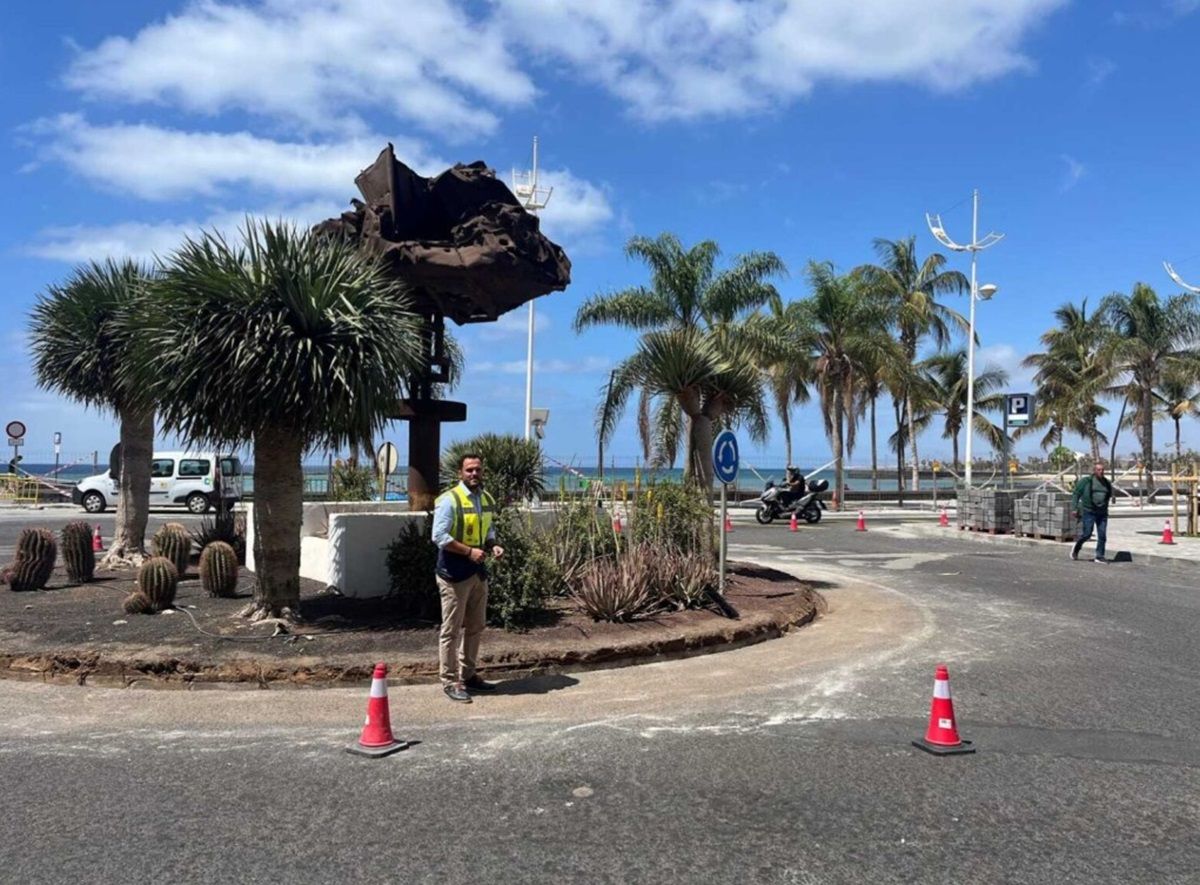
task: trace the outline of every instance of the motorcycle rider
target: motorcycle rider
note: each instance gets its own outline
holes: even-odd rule
[[[801,498],[805,493],[806,485],[803,473],[796,467],[789,465],[785,469],[785,477],[786,489],[780,493],[780,503],[785,508]]]

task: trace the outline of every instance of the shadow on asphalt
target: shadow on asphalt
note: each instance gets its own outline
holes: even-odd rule
[[[495,695],[546,694],[558,690],[574,686],[579,684],[579,680],[563,674],[550,674],[546,675],[531,676],[499,682],[497,681]]]

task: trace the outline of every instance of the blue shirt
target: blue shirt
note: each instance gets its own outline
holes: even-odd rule
[[[451,532],[454,508],[453,500],[449,494],[443,494],[436,500],[432,529],[432,540],[439,549],[444,549],[453,539]],[[477,512],[482,512],[482,503],[480,494],[470,492],[464,483],[460,482],[459,486],[468,494]],[[485,544],[495,543],[494,520],[493,519],[493,525],[484,541]]]

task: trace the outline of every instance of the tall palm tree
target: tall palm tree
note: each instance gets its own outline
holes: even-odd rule
[[[889,358],[900,359],[902,355],[892,338],[878,333],[887,325],[888,315],[884,306],[869,296],[858,275],[837,275],[830,263],[809,262],[807,274],[812,290],[812,296],[789,305],[787,311],[797,339],[811,353],[815,386],[820,400],[825,429],[835,458],[835,488],[839,510],[844,504],[845,458],[855,444],[857,403],[862,387],[859,378],[872,366]]]
[[[1200,374],[1195,366],[1177,367],[1166,374],[1154,395],[1159,405],[1159,413],[1173,420],[1175,431],[1175,449],[1177,458],[1182,456],[1181,431],[1181,421],[1186,415],[1200,416]]]
[[[704,241],[687,250],[674,234],[664,233],[655,238],[632,237],[626,246],[626,256],[646,263],[651,273],[650,284],[592,296],[578,309],[573,326],[576,332],[599,325],[613,325],[644,333],[636,353],[619,365],[599,410],[598,430],[603,443],[609,438],[632,390],[639,389],[639,429],[644,451],[662,464],[673,462],[680,439],[687,435],[687,475],[711,485],[712,470],[709,457],[715,426],[746,419],[755,433],[767,433],[762,404],[763,379],[759,367],[768,361],[771,339],[763,325],[746,326],[747,315],[780,297],[770,280],[785,273],[783,262],[772,253],[751,253],[736,257],[729,269],[716,270],[719,248],[713,241]]]
[[[809,385],[812,379],[810,355],[790,338],[785,308],[781,298],[775,297],[768,302],[769,313],[761,312],[748,320],[746,328],[759,330],[755,338],[773,343],[763,349],[772,350],[776,356],[765,363],[766,382],[784,435],[786,464],[792,466],[793,460],[791,409],[795,405],[800,405],[810,401]]]
[[[1107,441],[1097,422],[1107,411],[1098,398],[1107,391],[1114,378],[1113,363],[1110,354],[1113,345],[1111,331],[1102,312],[1088,313],[1086,298],[1079,306],[1066,302],[1054,311],[1056,325],[1039,337],[1046,350],[1026,356],[1022,365],[1037,369],[1034,379],[1038,385],[1033,421],[1022,431],[1027,433],[1046,428],[1047,432],[1041,443],[1044,448],[1063,444],[1064,431],[1071,430],[1089,441],[1094,459],[1100,458],[1100,445]]]
[[[65,283],[49,287],[33,307],[30,324],[34,370],[39,386],[63,394],[87,405],[115,413],[120,426],[119,492],[114,537],[103,562],[104,566],[138,565],[144,555],[154,437],[153,403],[137,401],[130,386],[117,370],[131,357],[134,339],[124,319],[136,319],[144,313],[151,274],[133,261],[110,261],[77,267]]]
[[[345,244],[283,224],[247,221],[240,243],[232,244],[216,233],[187,239],[163,265],[156,306],[137,324],[144,346],[127,371],[159,404],[163,423],[190,443],[228,444],[252,439],[255,471],[256,584],[254,602],[244,612],[251,617],[294,616],[298,605],[303,452],[315,447],[330,449],[368,439],[394,411],[401,393],[400,383],[423,365],[421,324],[410,310],[405,290],[377,264]]]
[[[1120,390],[1133,409],[1133,418],[1140,430],[1142,459],[1151,481],[1153,474],[1154,391],[1168,374],[1193,362],[1197,357],[1197,335],[1200,331],[1200,313],[1195,296],[1189,293],[1174,295],[1163,302],[1149,285],[1135,283],[1131,294],[1113,293],[1105,298],[1099,309],[1116,334],[1112,342],[1112,368],[1126,379]]]
[[[937,301],[939,295],[969,292],[969,282],[961,272],[945,270],[946,257],[935,252],[922,261],[918,259],[914,235],[897,241],[878,239],[873,244],[880,264],[861,266],[854,271],[863,277],[871,293],[887,305],[892,326],[898,336],[904,355],[910,365],[915,365],[921,344],[927,338],[931,338],[940,350],[949,343],[953,329],[967,330],[969,325],[962,315]],[[912,453],[912,482],[914,490],[919,487],[919,465],[918,434],[915,429],[913,390],[905,385],[902,398],[902,418],[907,424],[907,434]]]
[[[956,471],[959,467],[959,438],[967,417],[967,354],[964,348],[933,355],[923,361],[935,384],[937,402],[944,417],[942,438],[952,440],[953,464]],[[1003,430],[987,419],[984,415],[999,412],[1004,406],[1005,397],[1002,392],[1008,381],[1008,375],[1004,370],[990,366],[974,378],[974,432],[982,434],[996,449],[1004,445]]]

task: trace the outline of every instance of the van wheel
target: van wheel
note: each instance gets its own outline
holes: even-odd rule
[[[89,491],[82,496],[82,505],[86,512],[94,514],[103,513],[106,509],[106,501],[103,495],[96,491]]]
[[[210,507],[210,502],[208,496],[199,492],[194,492],[187,497],[186,502],[186,506],[189,511],[194,514],[201,515],[207,513]]]

